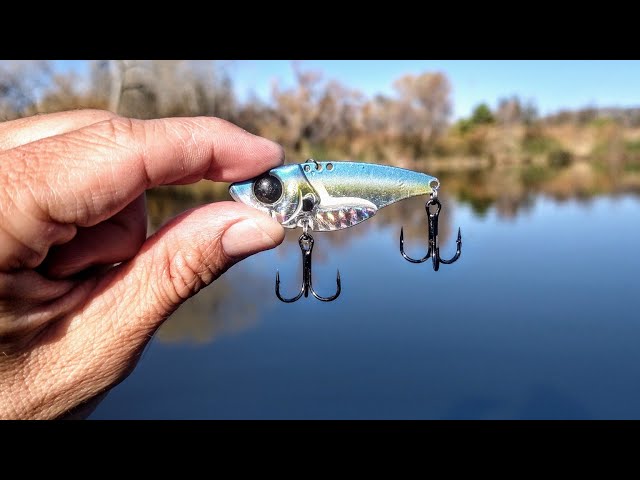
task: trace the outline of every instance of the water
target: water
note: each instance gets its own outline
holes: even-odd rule
[[[178,310],[149,345],[134,373],[108,395],[90,418],[335,419],[640,418],[640,297],[639,293],[640,198],[629,195],[603,196],[586,200],[557,201],[535,194],[506,215],[498,204],[480,209],[444,197],[441,256],[448,258],[455,250],[455,228],[462,226],[463,250],[461,260],[434,273],[429,263],[417,265],[402,260],[398,250],[398,234],[404,224],[407,254],[421,257],[427,248],[423,198],[414,198],[388,208],[361,225],[339,232],[314,234],[314,284],[321,295],[334,293],[336,268],[340,269],[344,289],[338,301],[326,303],[304,298],[293,304],[281,304],[274,295],[275,270],[280,269],[284,296],[294,295],[301,279],[297,232],[288,232],[286,243],[272,251],[261,253],[237,265]]]

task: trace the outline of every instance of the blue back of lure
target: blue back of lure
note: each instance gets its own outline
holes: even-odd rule
[[[294,164],[277,167],[256,178],[232,184],[229,191],[233,199],[268,213],[286,228],[304,227],[306,223],[311,231],[330,231],[351,227],[373,216],[380,208],[410,197],[432,193],[440,185],[437,178],[426,174],[391,166],[354,162],[309,162],[301,164]]]

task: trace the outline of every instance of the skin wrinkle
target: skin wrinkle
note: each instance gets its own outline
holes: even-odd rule
[[[0,123],[0,152],[5,151],[43,139],[55,136],[117,116],[116,114],[104,110],[88,109],[76,111],[71,118],[67,112],[60,112],[48,114],[39,113],[33,116]]]
[[[86,388],[87,384],[91,385],[97,382],[102,385],[101,389],[105,389],[111,383],[118,380],[120,373],[118,364],[113,362],[111,358],[116,358],[130,348],[129,344],[101,343],[90,350],[91,363],[96,370],[102,373],[98,376],[86,378],[84,372],[87,367],[83,362],[82,348],[71,351],[65,360],[57,359],[48,369],[54,372],[40,381],[47,383],[53,378],[57,378],[57,387],[52,384],[46,390],[46,395],[36,407],[42,417],[59,415],[70,408],[69,404],[59,410],[51,411],[51,415],[46,415],[47,410],[42,405],[54,403],[61,403],[58,399],[64,400],[69,397],[67,392],[71,389],[81,391],[85,388],[85,393],[81,397],[80,404],[91,397],[92,388]],[[44,370],[37,370],[35,375],[39,375]]]
[[[48,264],[46,265],[48,274],[57,277],[76,273],[81,270],[97,264],[109,264],[126,261],[135,256],[146,239],[146,231],[147,227],[144,196],[140,196],[103,224],[79,230],[75,239],[66,245],[53,251]],[[88,243],[95,234],[108,244],[102,249],[97,251]]]
[[[152,308],[152,315],[162,316],[166,312],[170,312],[167,316],[174,311],[175,301],[172,300],[168,291],[160,282],[150,282],[147,287],[147,291],[150,291],[151,295],[147,295],[147,298],[155,299],[155,302],[151,302]],[[160,271],[158,272],[159,278],[170,278],[170,264],[164,261],[161,265]],[[140,309],[144,309],[141,305]]]
[[[165,306],[159,306],[157,311],[151,312],[145,311],[145,303],[139,301],[140,298],[148,298],[147,290],[157,288],[160,284],[151,280],[153,269],[143,268],[136,268],[129,262],[123,262],[112,270],[110,278],[104,278],[105,289],[101,296],[107,296],[113,299],[104,301],[106,308],[115,307],[116,311],[113,317],[118,320],[115,331],[122,330],[122,327],[130,323],[134,323],[138,320],[145,324],[149,322],[144,318],[161,314]],[[149,263],[154,267],[159,264],[153,257]],[[126,309],[132,306],[136,309],[134,314]],[[166,301],[166,309],[170,308],[170,304]],[[160,271],[159,275],[165,276]]]
[[[73,288],[80,290],[84,295],[79,295],[79,302],[72,309],[81,313],[86,303],[90,301],[98,282],[98,278],[95,276],[91,276],[78,284]],[[49,326],[52,328],[47,332],[42,332],[56,335],[55,331],[63,322],[66,329],[72,328],[72,322],[64,322],[58,321]],[[71,312],[66,312],[67,314]]]
[[[67,194],[74,196],[75,208],[70,210],[74,214],[68,218],[64,218],[64,221],[76,223],[81,226],[91,226],[102,219],[92,220],[93,212],[97,211],[96,206],[97,202],[96,199],[101,197],[103,189],[98,185],[93,184],[94,180],[91,178],[86,179],[86,161],[79,161],[67,160],[66,174],[62,171],[59,172],[55,187],[51,191],[59,190],[63,192],[67,189],[66,185],[71,185],[73,190]],[[83,142],[77,142],[77,139],[71,138],[67,139],[68,143],[74,141],[94,148],[98,158],[104,149],[104,145],[96,142],[92,136],[84,135],[88,138]],[[47,211],[52,212],[51,206],[52,202],[45,199],[44,204],[48,206]],[[101,178],[97,180],[100,182]]]
[[[65,242],[70,240],[75,234],[76,228],[74,225],[64,224],[46,219],[42,218],[42,211],[37,204],[33,188],[29,188],[29,195],[23,194],[14,205],[16,210],[10,218],[8,224],[12,230],[11,234],[20,241],[34,250],[41,254],[46,255],[50,247],[54,243]],[[24,224],[25,228],[20,228],[20,223]]]
[[[198,276],[198,272],[193,269],[191,263],[188,258],[185,258],[184,253],[171,247],[170,244],[171,240],[165,244],[163,259],[168,267],[168,277],[170,281],[167,286],[173,295],[169,295],[172,299],[172,303],[177,305],[191,296],[190,284],[196,285],[200,280]],[[192,255],[189,251],[188,255]]]
[[[219,269],[210,266],[210,259],[216,257],[215,253],[222,248],[219,245],[219,239],[218,239],[202,249],[200,245],[194,245],[194,249],[185,257],[179,252],[173,257],[169,256],[170,268],[170,276],[174,290],[181,299],[185,300],[196,293],[202,288],[210,284],[215,278],[214,268]],[[214,255],[208,254],[209,249],[213,251]],[[175,283],[178,278],[180,283]],[[171,266],[175,267],[172,272]],[[180,291],[186,292],[181,295]]]
[[[174,295],[175,299],[174,303],[177,304],[189,298],[192,290],[200,281],[197,273],[191,267],[186,259],[180,253],[172,254],[168,253],[169,271],[169,285]]]
[[[174,261],[174,257],[169,252],[165,252],[165,261],[168,266],[169,274],[174,292],[178,298],[185,300],[196,293],[194,292],[182,295],[178,290],[185,290],[189,292],[189,288],[196,285],[200,281],[204,284],[198,286],[196,292],[213,281],[217,278],[214,271],[221,271],[222,265],[211,265],[210,259],[224,256],[223,260],[219,263],[224,264],[233,261],[224,252],[221,245],[221,241],[222,233],[204,242],[204,251],[200,244],[192,243],[193,248],[189,254],[198,256],[196,264],[202,266],[212,273],[211,278],[208,282],[201,277],[205,272],[200,272],[191,267],[188,259],[178,257],[178,261]],[[234,224],[245,219],[241,218],[230,223],[226,223],[222,232],[228,229]],[[179,267],[187,268],[187,275],[192,275],[193,281],[185,280],[185,274]],[[175,275],[172,266],[175,266],[178,270],[178,275]],[[177,284],[174,282],[178,277],[183,282]],[[168,247],[171,241],[166,241]],[[208,255],[210,248],[213,252]]]
[[[34,268],[40,265],[48,253],[50,246],[54,244],[64,243],[71,240],[76,235],[76,227],[72,225],[65,226],[49,224],[50,225],[39,225],[42,231],[33,233],[30,238],[46,238],[47,230],[60,232],[55,235],[51,235],[50,241],[46,245],[38,244],[32,245],[18,237],[10,230],[3,229],[3,231],[21,245],[23,246],[27,253],[24,259],[18,258],[16,268]]]
[[[28,374],[28,369],[23,369],[20,381],[28,393],[26,397],[20,398],[21,401],[16,405],[16,410],[20,418],[21,415],[21,410],[28,408],[28,399],[33,397],[32,391],[31,378]]]
[[[96,144],[100,150],[106,149],[108,151],[119,151],[126,148],[131,144],[130,139],[135,137],[135,132],[133,127],[135,123],[134,119],[129,119],[122,117],[115,117],[84,127],[75,131],[70,137],[74,138],[84,139],[91,144]]]
[[[109,128],[111,136],[108,140],[112,141],[117,148],[126,150],[133,159],[132,164],[137,166],[143,174],[143,188],[140,190],[145,190],[149,188],[153,185],[145,159],[150,157],[147,147],[148,141],[147,131],[144,127],[138,130],[138,135],[142,133],[142,141],[137,143],[135,149],[127,144],[132,142],[118,142],[118,130],[126,129],[132,136],[135,132],[135,121],[131,119],[125,119],[124,127],[120,118],[113,118],[105,123]],[[117,162],[110,162],[111,174],[114,180],[112,184],[114,186],[118,185],[117,167],[119,166]]]
[[[159,184],[165,184],[169,182],[169,178],[154,178],[152,173],[154,170],[149,164],[151,156],[149,154],[148,147],[144,147],[139,159],[139,163],[142,167],[147,181],[146,188],[150,188],[154,185]],[[168,137],[171,127],[166,125],[162,125],[162,131],[158,133],[159,127],[156,123],[152,122],[143,129],[144,141],[144,145],[149,145],[148,139],[158,135]],[[169,155],[173,157],[174,155]]]
[[[0,272],[0,299],[13,298],[16,289],[20,289],[21,293],[23,299],[29,301],[44,301],[64,295],[74,286],[74,282],[70,280],[51,280],[44,277],[36,272],[29,270],[24,270],[13,273],[6,273]]]
[[[41,336],[49,332],[46,328],[60,322],[73,310],[79,307],[88,297],[93,287],[94,280],[90,279],[74,286],[68,294],[31,308],[31,311],[22,315],[18,321],[19,324],[14,327],[15,332],[10,332],[12,336],[19,334],[18,328],[28,333],[23,333],[20,344],[16,347],[23,347],[27,344],[33,344],[38,342]],[[12,346],[2,345],[2,349],[11,350]],[[7,335],[3,333],[3,337],[6,341]]]
[[[49,302],[45,303],[34,309],[25,317],[25,321],[36,324],[40,324],[49,323],[67,315],[69,311],[75,309],[86,297],[89,292],[91,286],[91,282],[84,281],[76,285],[64,296],[54,299]]]
[[[144,311],[143,304],[139,299],[145,297],[143,286],[154,286],[158,283],[150,281],[149,277],[140,277],[134,280],[133,275],[148,273],[149,269],[142,269],[134,270],[129,262],[123,262],[122,264],[111,269],[108,276],[101,281],[107,285],[97,285],[96,287],[101,292],[99,297],[81,310],[79,320],[69,325],[69,329],[81,327],[89,321],[87,309],[89,307],[101,310],[114,310],[110,317],[113,327],[109,328],[102,320],[100,321],[101,331],[104,335],[110,332],[123,332],[123,335],[128,336],[128,329],[130,325],[139,323],[146,324],[150,322],[145,318],[151,316]],[[129,309],[132,305],[136,310],[132,313]],[[113,284],[113,288],[109,288],[109,284]]]
[[[106,305],[116,305],[117,314],[112,316],[111,321],[111,328],[104,327],[105,333],[123,331],[125,327],[129,328],[132,324],[136,326],[143,317],[137,310],[134,314],[126,310],[122,312],[122,307],[133,303],[139,309],[141,306],[135,300],[139,295],[140,291],[139,287],[132,291],[130,285],[126,285],[127,288],[119,289],[108,290],[104,293],[110,298],[112,298],[112,302],[106,302]]]
[[[78,378],[82,379],[82,372],[84,368],[83,362],[79,359],[85,358],[87,356],[95,355],[96,352],[101,346],[96,344],[95,338],[91,338],[88,342],[79,344],[79,349],[74,352],[71,356],[72,360],[64,363],[62,374],[66,376],[68,384],[77,386],[78,382],[75,380]],[[70,406],[64,409],[67,410]]]
[[[121,179],[118,179],[117,162],[109,162],[108,166],[109,170],[109,180],[103,183],[102,178],[98,178],[98,187],[97,189],[101,195],[110,195],[115,194],[116,199],[124,195],[118,188]],[[118,145],[118,147],[127,151],[132,155],[136,157],[145,156],[144,152],[141,153],[136,149],[129,148],[125,145]],[[117,141],[115,141],[116,145]]]
[[[121,326],[122,321],[121,318],[127,319],[127,318],[131,317],[125,314],[123,315],[119,314],[108,317],[109,328],[104,327],[108,331],[117,331]],[[108,305],[118,305],[120,299],[116,297],[115,292],[108,291],[104,295],[108,297],[105,302]],[[134,315],[132,321],[140,320],[138,316]],[[137,303],[134,299],[134,304]],[[126,324],[126,320],[124,323]]]
[[[206,172],[207,168],[206,162],[201,162],[204,166],[196,171],[186,168],[186,163],[196,163],[196,158],[202,156],[202,151],[199,146],[189,149],[184,140],[184,128],[180,125],[163,124],[151,123],[149,128],[154,130],[155,135],[148,135],[149,132],[145,130],[145,135],[150,136],[155,136],[158,134],[157,130],[162,129],[161,135],[169,136],[173,133],[177,141],[174,147],[175,151],[171,157],[176,158],[179,166],[179,173],[178,178],[183,178],[186,171],[194,172],[189,176],[201,179]],[[155,179],[150,185],[158,183],[162,184],[175,182],[176,179],[169,177]],[[145,165],[145,170],[149,172],[146,163],[150,157],[148,153],[142,157]],[[194,150],[196,155],[191,155]],[[189,136],[193,136],[192,131]]]
[[[124,119],[124,126],[118,117],[108,121],[113,128],[114,141],[120,148],[124,148],[134,158],[133,165],[139,166],[144,175],[144,181],[142,190],[146,190],[152,186],[151,179],[146,163],[146,159],[150,157],[147,145],[149,144],[149,135],[144,123],[140,124],[136,121],[132,119]],[[118,142],[118,125],[126,131],[130,136],[125,136],[126,141],[122,142]],[[136,135],[141,136],[141,141],[135,142],[130,141],[131,136],[135,137]],[[114,172],[113,176],[115,177],[115,163],[110,163]],[[116,181],[113,185],[117,185]]]
[[[82,226],[89,226],[105,219],[103,217],[90,220],[96,211],[94,194],[98,193],[97,198],[111,199],[112,195],[103,194],[104,189],[96,189],[96,185],[92,185],[90,181],[85,181],[87,164],[86,160],[74,161],[72,155],[66,155],[63,161],[58,153],[58,162],[63,164],[64,168],[55,172],[59,179],[47,190],[61,193],[67,191],[69,195],[77,195],[78,191],[90,192],[89,196],[85,195],[84,199],[78,200],[76,196],[76,208],[64,211],[65,216],[53,219],[63,223],[75,223]],[[104,157],[104,151],[110,152],[109,148],[105,147],[104,142],[112,143],[113,149],[123,150],[123,146],[112,140],[98,136],[100,142],[96,141],[96,133],[88,133],[84,131],[76,131],[73,135],[69,134],[64,135],[59,138],[53,137],[45,139],[42,143],[56,142],[56,148],[59,142],[63,142],[64,151],[77,149],[88,150],[89,153],[94,152],[97,158]],[[110,125],[112,120],[107,120],[86,128],[91,129],[104,124]],[[44,210],[55,212],[50,207],[52,202],[46,200],[46,193],[43,204],[50,206]],[[109,162],[110,168],[115,168],[118,162]],[[47,145],[37,145],[38,149],[47,147]],[[86,197],[90,196],[91,203],[89,204]],[[108,201],[105,209],[109,209]],[[114,199],[113,204],[120,199]],[[67,215],[71,211],[73,215]],[[70,186],[72,190],[68,192]]]
[[[10,271],[22,268],[36,268],[42,261],[43,256],[41,254],[22,242],[11,234],[11,232],[2,226],[0,226],[1,231],[22,248],[18,250],[14,248],[10,249],[12,255],[0,262],[0,266],[4,263],[6,269]]]
[[[151,175],[148,164],[146,159],[150,157],[149,153],[145,147],[139,156],[135,165],[138,167],[143,174],[144,180],[144,190],[151,188],[153,184]],[[145,130],[145,138],[147,134]],[[145,145],[147,144],[145,140]]]
[[[15,185],[20,185],[27,190],[10,191],[8,198],[1,203],[11,205],[9,213],[0,217],[0,228],[19,243],[32,252],[24,262],[24,266],[32,267],[37,266],[47,254],[49,248],[52,243],[67,241],[75,235],[75,227],[71,225],[51,224],[50,221],[39,207],[35,197],[34,176],[27,168],[23,174],[29,176],[29,181],[22,181]],[[32,221],[27,223],[34,231],[28,231],[21,232],[22,229],[16,226],[17,221],[24,221],[24,217]],[[18,261],[19,267],[23,262]]]

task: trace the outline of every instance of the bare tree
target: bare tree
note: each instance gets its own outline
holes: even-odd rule
[[[446,129],[451,112],[450,93],[450,85],[446,76],[441,73],[431,73],[427,72],[416,76],[412,75],[405,75],[394,82],[394,86],[399,95],[398,100],[392,104],[391,108],[393,123],[390,127],[395,136],[403,137],[407,142],[415,142],[419,150],[430,147],[436,138],[440,136]]]
[[[121,85],[112,90],[112,104],[117,105],[115,111],[123,115],[139,118],[153,118],[171,116],[214,115],[232,120],[235,113],[235,101],[230,80],[224,72],[218,70],[214,61],[201,62],[182,60],[157,60],[151,61],[128,60],[118,61],[113,76],[115,85]]]
[[[305,142],[314,145],[333,141],[340,137],[347,136],[355,130],[361,96],[357,91],[348,88],[335,81],[325,81],[320,72],[301,69],[300,64],[294,63],[293,67],[296,79],[296,86],[282,91],[276,83],[272,90],[272,96],[275,107],[271,125],[265,125],[264,133],[291,147],[299,152]]]
[[[494,115],[499,123],[504,125],[525,124],[530,124],[536,120],[537,120],[538,114],[534,101],[530,101],[523,103],[516,95],[509,98],[503,98],[499,100],[497,109]]]
[[[394,100],[383,95],[376,95],[374,98],[366,102],[362,107],[359,117],[359,127],[366,136],[370,138],[373,136],[386,136],[391,133],[393,121],[391,114],[394,109]]]
[[[498,123],[505,125],[511,125],[522,122],[522,108],[521,103],[518,97],[514,96],[510,98],[503,98],[498,101],[498,107],[495,112],[495,117]]]

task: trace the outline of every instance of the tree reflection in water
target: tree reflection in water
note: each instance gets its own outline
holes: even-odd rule
[[[630,174],[614,178],[588,162],[577,162],[560,169],[543,169],[534,165],[442,172],[425,170],[439,177],[443,186],[440,196],[443,206],[439,227],[439,243],[445,257],[455,249],[454,236],[458,226],[451,223],[454,218],[456,203],[467,204],[476,216],[482,217],[492,210],[500,218],[513,218],[531,209],[536,195],[544,195],[560,202],[572,199],[587,202],[597,194],[640,193],[640,180]],[[187,302],[165,323],[158,333],[159,341],[207,343],[223,333],[240,331],[256,323],[263,310],[277,303],[273,292],[276,268],[283,271],[285,262],[295,261],[295,275],[287,273],[286,290],[294,289],[301,278],[299,265],[298,240],[301,229],[287,230],[283,245],[275,249],[275,257],[283,263],[273,265],[269,273],[252,271],[244,261],[234,267],[233,275],[224,275]],[[373,231],[391,236],[393,245],[398,245],[400,228],[404,227],[407,251],[412,256],[423,255],[427,248],[427,220],[424,206],[428,196],[410,198],[381,209],[373,219],[344,230],[315,233],[314,265],[325,263],[340,268],[340,258],[332,254],[338,249],[344,252],[355,252],[354,241],[365,246]],[[153,233],[170,218],[185,210],[209,202],[230,200],[227,189],[221,185],[211,188],[212,182],[202,183],[191,190],[183,186],[159,188],[148,192],[149,234]],[[460,225],[465,245],[465,225]]]
[[[283,265],[274,265],[269,275],[249,270],[244,262],[233,266],[233,275],[224,275],[183,304],[163,325],[156,336],[160,342],[180,342],[209,343],[222,334],[241,331],[254,325],[263,310],[277,302],[273,291],[276,268],[283,269]],[[393,243],[398,242],[400,227],[404,226],[409,245],[419,252],[427,248],[427,226],[424,206],[427,196],[412,198],[386,207],[370,220],[347,229],[333,232],[315,232],[317,245],[314,251],[314,264],[335,262],[335,268],[340,268],[339,258],[332,254],[338,247],[343,251],[348,250],[353,242],[367,242],[368,235],[375,229],[385,229],[393,236]],[[181,191],[168,186],[148,192],[147,199],[149,235],[153,233],[170,218],[186,210],[207,202],[229,200],[227,195],[218,195],[207,198],[186,196]],[[287,229],[284,242],[275,252],[276,258],[289,262],[293,259],[298,262],[298,239],[301,229]],[[448,195],[441,195],[445,210],[440,218],[440,231],[441,245],[444,246],[451,233],[449,218],[453,216],[454,206]],[[296,273],[297,277],[287,278],[286,290],[293,289],[302,274]],[[386,229],[388,225],[397,228]]]
[[[273,286],[262,278],[254,276],[248,270],[243,270],[241,274],[229,275],[223,275],[212,284],[184,303],[163,325],[158,332],[157,337],[161,342],[188,342],[202,344],[210,342],[223,333],[232,333],[244,330],[255,324],[258,318],[258,308],[263,309],[269,305],[273,291]],[[251,296],[241,293],[251,291]]]
[[[158,340],[162,342],[188,342],[204,344],[210,342],[223,333],[231,333],[247,329],[256,322],[258,317],[258,308],[264,308],[269,302],[274,287],[239,264],[234,267],[234,275],[223,275],[212,284],[187,301],[162,325],[157,334]],[[151,191],[147,193],[148,231],[150,235],[171,218],[184,211],[202,204],[215,201],[230,200],[225,194],[207,197],[186,195],[183,188],[163,187]],[[252,296],[237,295],[242,291],[252,291]],[[260,306],[251,299],[260,297]]]

